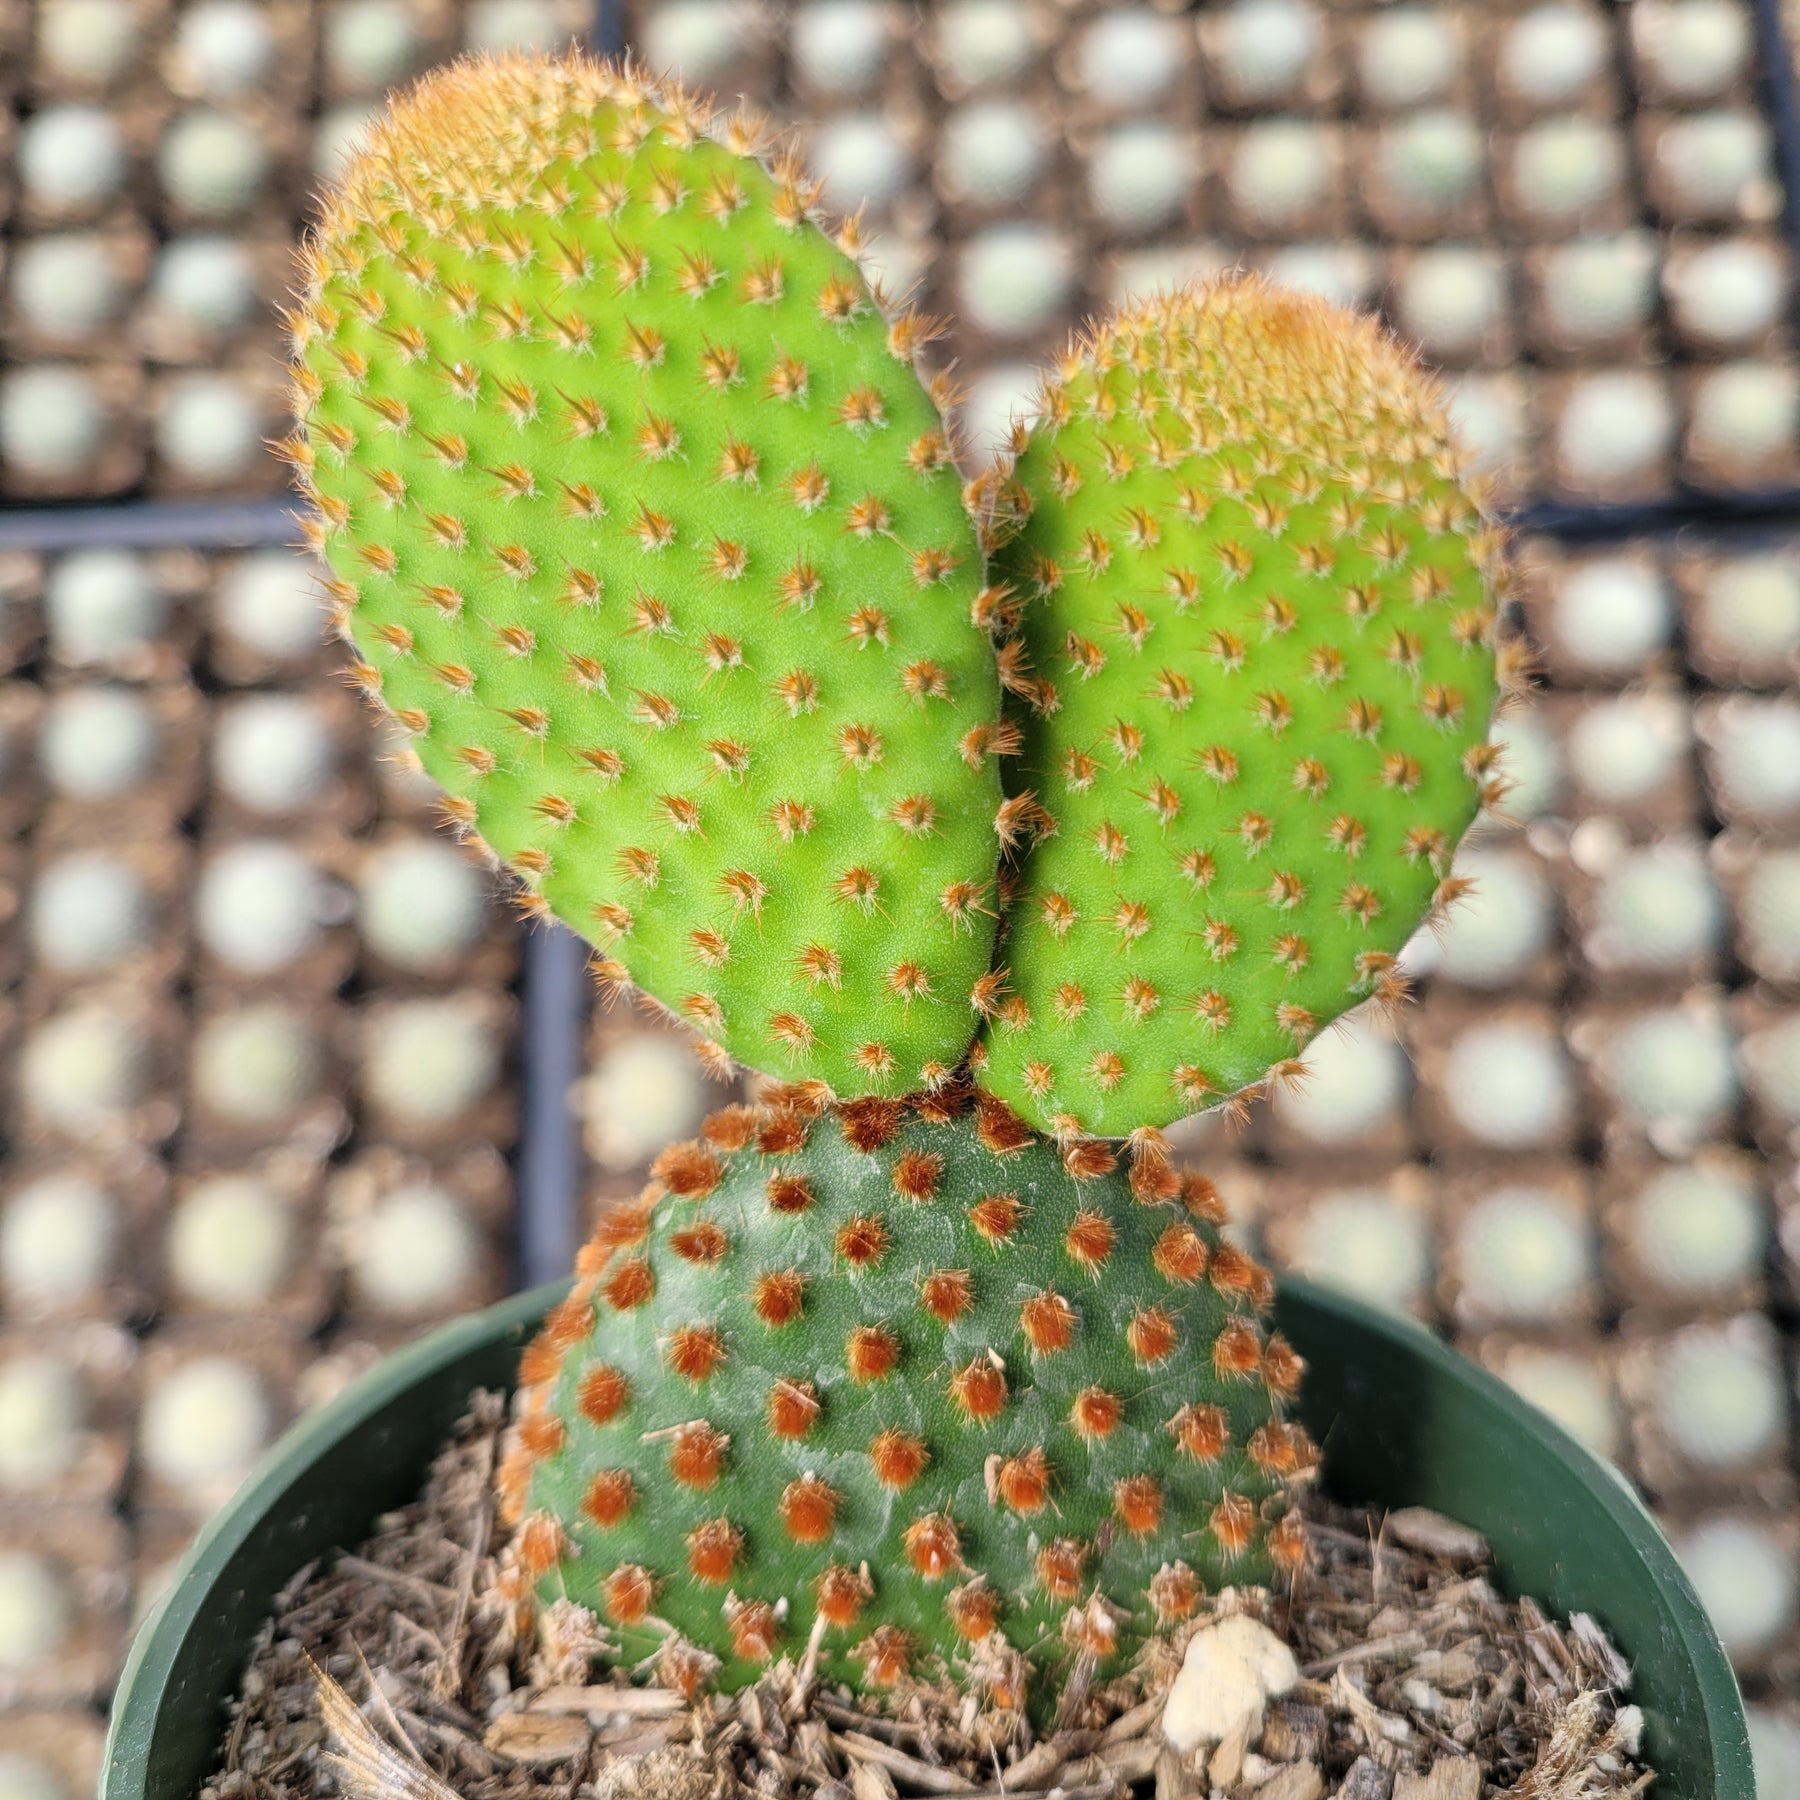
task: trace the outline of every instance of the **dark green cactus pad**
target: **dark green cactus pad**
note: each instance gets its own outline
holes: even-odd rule
[[[990,642],[970,621],[983,564],[936,404],[912,364],[931,327],[882,310],[850,257],[812,223],[813,192],[789,163],[765,169],[754,121],[711,122],[698,102],[607,65],[514,58],[461,64],[425,80],[379,121],[306,253],[310,285],[294,320],[301,427],[289,449],[309,487],[336,619],[358,648],[357,681],[394,713],[459,821],[526,882],[529,906],[555,911],[724,1057],[857,1091],[906,1091],[958,1065],[972,1036],[971,988],[991,967],[999,780],[989,751],[1000,702]]]
[[[1064,360],[997,502],[992,581],[1009,589],[1018,632],[1001,657],[1024,747],[1008,764],[1003,828],[1016,860],[1000,957],[1010,981],[992,1000],[976,1066],[984,1083],[1033,1121],[1113,1136],[1164,1123],[1243,1090],[1293,1059],[1317,1030],[1365,997],[1394,991],[1393,953],[1444,899],[1451,852],[1491,786],[1487,730],[1495,699],[1495,580],[1501,540],[1460,475],[1440,406],[1409,357],[1371,322],[1253,281],[1162,298],[1107,322]]]
[[[1128,1172],[1091,1140],[1060,1151],[992,1102],[952,1092],[908,1104],[868,1099],[816,1116],[802,1101],[717,1115],[703,1141],[666,1152],[642,1201],[607,1218],[583,1259],[579,1287],[526,1357],[526,1410],[501,1487],[524,1520],[518,1543],[543,1599],[570,1598],[596,1613],[627,1667],[655,1658],[666,1682],[751,1682],[769,1655],[816,1653],[821,1670],[863,1688],[956,1668],[1012,1705],[1049,1692],[1086,1649],[1107,1672],[1192,1609],[1205,1584],[1265,1580],[1304,1547],[1285,1487],[1313,1458],[1303,1433],[1279,1419],[1300,1367],[1258,1317],[1273,1295],[1266,1272],[1219,1237],[1213,1191],[1147,1148]]]

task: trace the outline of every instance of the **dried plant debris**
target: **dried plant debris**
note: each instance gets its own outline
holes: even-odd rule
[[[903,1796],[1006,1796],[1008,1800],[1211,1800],[1623,1800],[1646,1793],[1654,1777],[1636,1761],[1640,1715],[1624,1699],[1629,1669],[1591,1618],[1556,1623],[1531,1601],[1505,1601],[1485,1578],[1486,1546],[1475,1532],[1417,1508],[1377,1517],[1309,1499],[1314,1555],[1291,1594],[1227,1590],[1176,1636],[1150,1649],[1130,1677],[1101,1685],[1076,1679],[1049,1734],[946,1684],[901,1687],[878,1715],[815,1679],[806,1661],[781,1663],[753,1689],[696,1701],[594,1671],[598,1634],[582,1608],[554,1608],[542,1634],[520,1631],[519,1582],[489,1496],[506,1410],[499,1396],[481,1394],[416,1504],[383,1520],[360,1552],[298,1573],[259,1638],[218,1769],[200,1800],[506,1800],[899,1800]]]

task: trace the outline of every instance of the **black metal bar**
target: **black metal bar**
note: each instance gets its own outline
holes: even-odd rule
[[[297,536],[293,498],[234,501],[177,502],[143,501],[10,510],[0,509],[0,550],[56,552],[98,545],[162,548],[227,549],[293,543]]]
[[[526,1286],[566,1275],[572,1267],[582,1228],[579,1206],[581,1144],[570,1093],[583,1067],[582,1038],[586,1012],[586,946],[564,927],[531,928],[525,942],[523,993],[522,1112],[517,1169],[517,1244],[519,1281]]]

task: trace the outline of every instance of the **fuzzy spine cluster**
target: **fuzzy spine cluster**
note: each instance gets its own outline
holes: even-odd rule
[[[849,255],[813,222],[814,192],[790,160],[763,166],[761,130],[609,65],[517,59],[459,65],[427,79],[378,125],[308,249],[308,289],[293,319],[300,425],[288,448],[308,487],[334,615],[359,655],[353,676],[398,719],[456,821],[524,881],[529,906],[557,913],[609,952],[611,964],[697,1031],[716,1064],[744,1061],[853,1091],[900,1091],[941,1078],[964,1058],[994,933],[997,681],[989,642],[970,620],[982,563],[937,405],[913,365],[932,328],[916,315],[885,313]]]
[[[642,1198],[608,1215],[581,1258],[577,1285],[525,1356],[523,1417],[502,1482],[525,1568],[545,1598],[574,1602],[598,1618],[611,1655],[686,1691],[751,1682],[772,1657],[787,1654],[862,1688],[952,1673],[1010,1708],[1052,1691],[1082,1657],[1100,1675],[1122,1668],[1149,1637],[1189,1616],[1209,1587],[1294,1567],[1305,1543],[1287,1488],[1315,1459],[1304,1433],[1280,1416],[1300,1377],[1299,1359],[1261,1320],[1273,1296],[1268,1273],[1217,1233],[1223,1213],[1208,1182],[1176,1171],[1156,1138],[1142,1136],[1127,1159],[1092,1139],[1059,1149],[990,1098],[956,1086],[900,1103],[875,1097],[834,1107],[802,1088],[709,1119],[701,1140],[665,1151]]]
[[[1499,795],[1487,733],[1498,690],[1494,648],[1501,539],[1461,480],[1445,417],[1429,383],[1372,321],[1354,320],[1310,297],[1246,282],[1157,298],[1101,323],[1045,381],[1034,426],[1017,434],[1013,465],[987,484],[993,590],[1007,595],[1000,666],[1021,745],[1008,764],[1001,833],[1011,859],[1005,989],[995,996],[976,1062],[984,1083],[1022,1112],[1065,1129],[1120,1135],[1212,1105],[1290,1067],[1317,1030],[1363,999],[1397,992],[1396,953],[1420,920],[1452,899],[1451,852],[1481,804]]]

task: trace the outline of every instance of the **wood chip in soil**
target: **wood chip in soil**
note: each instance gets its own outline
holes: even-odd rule
[[[1654,1777],[1637,1761],[1638,1713],[1628,1704],[1626,1664],[1591,1618],[1557,1622],[1530,1600],[1506,1601],[1487,1580],[1485,1544],[1465,1527],[1414,1508],[1383,1518],[1307,1497],[1315,1553],[1291,1592],[1227,1591],[1176,1637],[1153,1647],[1127,1677],[1088,1685],[1047,1736],[947,1684],[906,1686],[879,1709],[781,1663],[749,1691],[696,1702],[592,1668],[579,1620],[565,1620],[555,1657],[516,1632],[518,1578],[490,1497],[506,1405],[485,1392],[437,1461],[420,1501],[383,1521],[357,1552],[296,1574],[261,1633],[205,1800],[887,1800],[940,1795],[966,1800],[1229,1800],[1624,1800],[1646,1794]],[[1192,1632],[1233,1611],[1250,1613],[1288,1643],[1301,1668],[1300,1684],[1268,1705],[1259,1733],[1177,1754],[1161,1735],[1163,1705]]]

